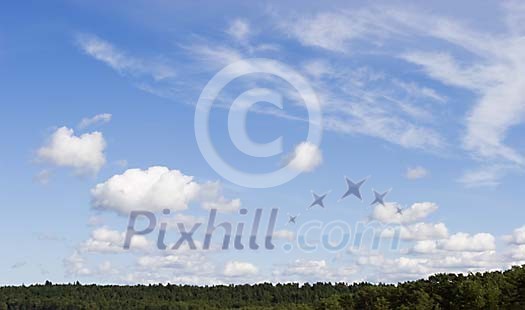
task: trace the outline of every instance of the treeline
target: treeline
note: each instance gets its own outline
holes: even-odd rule
[[[397,309],[401,310],[412,309],[430,310],[437,309],[525,309],[525,265],[502,272],[492,272],[471,274],[467,275],[443,274],[434,275],[427,279],[403,283],[396,285],[359,283],[350,285],[345,284],[317,283],[312,285],[284,284],[273,284],[217,286],[207,287],[171,285],[104,286],[75,284],[61,285],[50,284],[0,288],[0,309],[183,309],[187,310],[216,309],[357,309]]]

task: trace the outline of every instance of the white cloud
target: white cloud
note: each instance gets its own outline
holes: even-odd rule
[[[506,168],[498,165],[494,165],[492,166],[482,167],[476,170],[472,170],[464,172],[462,176],[457,181],[467,187],[493,187],[499,185],[501,179],[505,173]],[[515,170],[519,169],[516,166]]]
[[[444,239],[448,237],[448,230],[445,224],[441,223],[434,224],[428,223],[416,223],[409,225],[403,225],[399,227],[399,238],[406,240],[431,240]],[[382,237],[395,237],[395,229],[390,227],[386,229],[381,233]]]
[[[243,41],[246,40],[250,33],[250,27],[249,23],[245,20],[241,19],[235,19],[230,25],[230,26],[227,31],[228,34],[234,38],[239,41]]]
[[[454,255],[447,253],[444,255],[436,257],[430,260],[429,265],[433,269],[434,273],[443,269],[452,269],[458,272],[464,271],[465,269],[474,271],[485,270],[500,268],[505,264],[497,257],[495,251],[480,251],[472,252],[466,251],[468,252],[459,252]]]
[[[343,53],[351,53],[353,49],[365,48],[369,50],[379,46],[383,50],[389,47],[399,51],[398,40],[403,39],[404,50],[396,52],[405,60],[421,67],[424,73],[446,85],[463,88],[472,92],[474,96],[474,103],[464,118],[466,130],[463,139],[463,147],[477,158],[484,160],[502,161],[525,165],[525,156],[506,141],[510,129],[522,123],[525,119],[525,90],[520,86],[524,84],[525,61],[520,56],[525,44],[522,39],[524,14],[523,6],[514,1],[502,5],[507,28],[497,34],[473,30],[461,21],[413,10],[402,10],[391,7],[378,7],[336,12],[324,12],[308,16],[281,18],[277,22],[281,30],[293,37],[306,46],[312,46]],[[385,139],[405,146],[425,148],[423,129],[432,134],[433,146],[440,142],[440,136],[424,127],[416,131],[417,126],[408,123],[403,119],[396,119],[397,127],[379,118],[379,130],[360,124],[353,126],[351,121],[339,118],[329,119],[328,124],[335,130],[350,132],[360,132]],[[411,82],[401,81],[397,86],[405,89],[408,93],[421,95],[433,100],[443,102],[444,98],[429,88],[415,91]],[[424,52],[416,44],[422,38],[432,39],[435,44],[429,44]],[[412,132],[407,143],[398,132],[404,126],[408,132]],[[447,46],[451,52],[443,52],[443,45]],[[382,103],[376,100],[376,106]],[[456,54],[454,50],[462,51]]]
[[[77,42],[80,47],[85,53],[106,64],[121,74],[136,76],[145,75],[153,77],[157,81],[175,77],[175,71],[168,65],[158,62],[147,61],[128,55],[114,46],[110,43],[94,35],[88,34],[77,35]]]
[[[112,210],[122,214],[126,214],[135,210],[161,211],[166,208],[175,211],[186,210],[191,202],[201,202],[204,208],[216,208],[220,211],[235,211],[240,207],[241,203],[239,199],[228,200],[222,196],[220,184],[211,182],[200,184],[194,181],[193,177],[185,175],[178,170],[171,170],[166,167],[154,166],[146,170],[136,169],[128,169],[123,174],[115,175],[103,183],[98,184],[91,190],[92,206],[97,209]]]
[[[318,65],[314,65],[310,70],[315,74],[323,73],[316,81],[318,94],[323,105],[324,118],[323,123],[326,130],[347,134],[360,134],[378,138],[403,147],[419,149],[430,151],[441,149],[446,145],[442,136],[427,124],[433,122],[433,115],[431,108],[426,105],[427,98],[419,99],[414,102],[406,98],[406,87],[402,87],[399,81],[394,78],[367,67],[348,68],[344,71],[336,70],[331,71]]]
[[[86,133],[76,137],[73,130],[66,127],[60,127],[51,136],[47,144],[37,150],[37,158],[42,161],[61,167],[69,167],[74,169],[77,173],[82,174],[91,173],[96,174],[106,162],[104,152],[106,145],[103,135],[99,132]]]
[[[371,17],[368,12],[361,10],[351,14],[347,13],[336,13],[326,12],[320,13],[312,17],[305,17],[281,19],[280,28],[285,32],[292,36],[297,38],[303,45],[319,47],[330,50],[340,52],[348,52],[351,48],[349,44],[351,40],[357,39],[374,34],[378,34],[384,30],[376,25],[370,25]]]
[[[223,196],[222,192],[222,188],[219,182],[208,182],[201,185],[199,193],[199,199],[202,203],[202,207],[207,210],[214,209],[218,210],[220,212],[232,212],[236,211],[240,208],[242,204],[240,199],[227,199]]]
[[[87,276],[92,274],[92,272],[88,266],[87,265],[85,258],[80,255],[76,250],[72,255],[64,259],[63,263],[67,274],[75,276]]]
[[[302,142],[295,147],[294,152],[290,156],[289,165],[292,169],[303,172],[308,172],[312,171],[322,163],[323,159],[322,153],[318,146],[308,142]]]
[[[238,51],[234,49],[227,47],[219,45],[210,46],[210,44],[206,43],[195,43],[188,46],[183,47],[190,53],[192,57],[196,58],[200,61],[214,68],[228,65],[243,59],[243,55]]]
[[[307,260],[299,259],[291,263],[286,265],[286,268],[281,272],[285,275],[291,276],[295,275],[304,276],[311,276],[320,277],[327,274],[328,266],[325,260]]]
[[[418,166],[414,167],[411,167],[407,168],[407,170],[405,174],[405,177],[411,180],[414,180],[423,178],[428,175],[428,172],[424,167]]]
[[[447,98],[440,94],[435,90],[431,88],[417,85],[415,82],[407,82],[396,80],[393,82],[396,84],[406,92],[408,96],[413,97],[419,97],[428,98],[440,103],[443,103],[447,101]]]
[[[214,266],[201,252],[195,251],[186,251],[181,253],[156,256],[143,256],[139,258],[137,262],[138,266],[147,270],[154,271],[162,268],[175,269],[180,273],[186,275],[199,275],[213,273]]]
[[[102,113],[104,114],[99,114],[94,116],[90,118],[83,118],[80,123],[79,122],[78,128],[83,129],[90,126],[98,124],[107,123],[111,120],[112,116],[112,114],[106,113]]]
[[[331,265],[324,259],[315,260],[297,259],[273,269],[273,282],[293,282],[306,283],[304,282],[314,283],[318,281],[345,282],[351,282],[355,281],[356,268],[352,265],[342,266],[338,264]]]
[[[215,201],[211,201],[203,202],[202,205],[204,208],[209,210],[212,209],[217,209],[218,211],[227,212],[233,212],[237,210],[241,207],[241,203],[240,199],[235,199],[229,200],[222,197]]]
[[[465,149],[472,151],[475,155],[485,159],[501,159],[520,164],[525,164],[524,156],[511,147],[506,145],[504,141],[510,128],[523,122],[525,109],[523,102],[524,92],[522,86],[524,79],[525,63],[521,57],[516,57],[525,46],[520,36],[512,33],[512,26],[508,29],[510,33],[502,36],[488,35],[483,32],[476,32],[456,22],[435,17],[431,17],[419,25],[418,31],[462,48],[469,53],[468,61],[449,54],[434,52],[415,52],[405,55],[405,59],[421,66],[429,76],[446,84],[462,87],[473,91],[479,99],[471,109],[466,118],[466,133],[463,140]],[[511,18],[517,14],[515,10],[509,9],[505,11],[507,17]],[[412,21],[424,19],[420,17],[411,17]]]
[[[421,241],[417,241],[414,246],[413,245],[412,251],[416,253],[428,254],[433,253],[437,251],[437,243],[433,240],[423,240]]]
[[[424,202],[420,203],[415,203],[410,207],[405,209],[400,213],[398,213],[397,204],[392,203],[388,203],[383,206],[379,204],[375,206],[372,214],[372,219],[377,220],[383,223],[400,224],[413,223],[425,218],[429,215],[437,210],[438,208],[437,204],[429,202]]]
[[[123,174],[114,176],[105,182],[98,184],[91,190],[92,200],[92,204],[94,208],[111,210],[126,214],[134,210],[140,210],[161,211],[164,209],[169,209],[178,211],[186,209],[191,201],[197,199],[200,187],[197,183],[193,181],[193,177],[184,175],[179,170],[169,170],[167,167],[151,167],[146,170],[134,169],[126,170]]]
[[[495,238],[491,234],[485,233],[479,233],[474,235],[470,235],[466,233],[457,233],[452,235],[447,239],[438,242],[438,247],[444,250],[449,251],[459,251],[476,252],[491,251],[496,249]]]
[[[231,261],[226,263],[224,270],[224,275],[229,277],[233,277],[252,276],[258,273],[258,268],[254,265],[250,263],[246,262],[235,261]]]
[[[109,229],[106,227],[96,228],[91,234],[91,237],[80,246],[81,251],[104,253],[119,253],[124,252],[123,248],[125,239],[125,233]],[[150,244],[144,236],[134,235],[130,244],[130,248],[135,250],[146,250]]]
[[[508,255],[511,259],[516,261],[520,261],[520,266],[525,260],[525,245],[522,244],[511,248],[508,254]]]
[[[310,61],[304,64],[303,67],[304,71],[309,75],[315,78],[316,79],[318,79],[322,77],[332,75],[334,74],[334,70],[330,64],[323,60],[321,60],[317,59],[317,60]]]
[[[517,245],[525,245],[525,226],[522,226],[522,227],[515,229],[512,234],[504,237],[505,240],[510,243]]]

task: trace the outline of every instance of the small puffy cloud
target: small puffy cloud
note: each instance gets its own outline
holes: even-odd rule
[[[452,235],[447,239],[438,242],[438,248],[448,251],[455,251],[460,252],[464,251],[469,252],[476,252],[491,251],[496,249],[495,238],[491,234],[485,233],[479,233],[474,235],[470,235],[466,233],[457,233]]]
[[[224,275],[230,277],[252,276],[258,273],[258,268],[254,265],[250,263],[246,262],[235,261],[231,261],[226,264],[224,271]]]
[[[124,251],[123,248],[125,237],[125,233],[112,230],[105,227],[101,227],[103,228],[98,228],[93,231],[90,238],[81,245],[81,250],[89,252],[108,253],[118,253]],[[134,249],[145,250],[149,245],[148,241],[144,236],[134,235],[131,241],[131,248]]]
[[[150,271],[155,274],[160,268],[173,269],[177,269],[177,273],[197,276],[201,274],[208,274],[213,271],[214,267],[202,253],[197,251],[183,251],[176,254],[166,255],[158,255],[142,256],[137,260],[137,264],[142,268]]]
[[[68,167],[72,168],[79,174],[96,174],[106,162],[104,151],[107,145],[101,132],[86,133],[76,137],[73,130],[66,127],[60,127],[51,136],[47,144],[37,150],[37,159],[60,167]]]
[[[448,236],[448,230],[445,224],[441,223],[434,224],[430,223],[417,223],[410,225],[404,225],[399,227],[399,237],[404,240],[433,240],[446,239]],[[381,233],[382,237],[395,237],[395,228],[387,228]]]
[[[292,169],[303,172],[309,172],[314,170],[318,166],[322,163],[323,158],[322,153],[318,146],[309,142],[303,142],[296,146],[294,151],[289,157],[289,165]]]
[[[525,226],[522,226],[522,227],[515,229],[511,235],[505,236],[504,237],[505,241],[506,241],[513,244],[520,245],[524,245],[525,243]]]
[[[154,166],[146,170],[136,169],[130,169],[119,175],[115,175],[105,182],[98,184],[91,190],[92,200],[92,205],[94,208],[112,210],[125,214],[135,210],[163,211],[163,209],[180,210],[186,209],[191,201],[197,199],[200,188],[199,184],[193,181],[193,177],[184,175],[179,170],[170,170],[165,167]]]
[[[78,128],[82,129],[93,125],[107,123],[111,120],[112,116],[112,114],[106,113],[102,113],[104,114],[99,114],[94,116],[90,118],[83,118],[80,123],[79,122]]]
[[[416,166],[418,167],[411,167],[407,168],[407,170],[405,174],[405,176],[407,179],[414,180],[423,178],[428,175],[428,171],[424,168],[420,166]]]
[[[234,38],[240,41],[244,40],[249,36],[250,32],[250,27],[249,23],[245,20],[241,19],[235,19],[230,25],[227,31],[228,34]]]
[[[429,202],[424,202],[420,203],[414,203],[410,208],[403,209],[401,213],[398,212],[398,205],[393,203],[388,203],[384,205],[376,205],[373,211],[372,215],[372,219],[377,220],[383,223],[400,224],[413,223],[425,218],[430,214],[436,211],[438,208],[437,204]]]

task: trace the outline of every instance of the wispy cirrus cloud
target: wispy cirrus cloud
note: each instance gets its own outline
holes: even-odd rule
[[[83,52],[99,61],[104,63],[121,74],[138,77],[143,76],[147,76],[159,81],[172,78],[176,75],[175,70],[169,65],[160,61],[150,60],[134,56],[120,49],[111,43],[93,34],[80,34],[76,36],[76,43]]]
[[[364,51],[362,46],[386,56],[398,57],[419,67],[427,76],[448,86],[464,89],[471,92],[474,98],[462,118],[462,124],[465,129],[461,137],[463,149],[482,162],[525,164],[525,155],[506,141],[510,130],[525,121],[525,92],[521,86],[524,82],[525,61],[521,54],[525,47],[523,39],[523,21],[525,17],[525,10],[520,2],[510,1],[503,5],[503,21],[507,28],[497,34],[478,30],[455,19],[412,10],[401,10],[391,7],[367,8],[346,12],[323,12],[308,16],[301,16],[278,22],[280,29],[306,46],[319,48],[346,55]],[[420,145],[425,136],[429,136],[433,144],[439,144],[439,134],[433,134],[427,129],[419,130],[404,119],[385,120],[370,113],[361,120],[374,120],[376,130],[365,130],[375,135],[400,142],[405,145]],[[418,93],[439,102],[445,102],[445,97],[428,88],[412,89],[410,82],[402,81],[397,85],[414,94]],[[332,120],[339,130],[354,131],[351,126]],[[424,48],[416,43],[421,39],[432,40]],[[407,128],[394,136],[389,132],[398,132],[403,127]],[[382,106],[378,100],[374,100],[375,106]],[[404,41],[402,47],[394,42]]]

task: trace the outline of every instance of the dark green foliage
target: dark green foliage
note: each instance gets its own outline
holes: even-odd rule
[[[344,284],[321,283],[300,285],[296,284],[270,284],[202,287],[171,285],[105,286],[72,284],[66,285],[54,285],[48,281],[43,285],[0,288],[0,309],[163,309],[189,310],[228,309],[260,310],[265,309],[300,310],[380,310],[389,309],[412,310],[481,309],[525,309],[525,265],[503,272],[476,273],[467,275],[443,274],[433,275],[429,279],[395,285],[359,283],[350,285]]]

